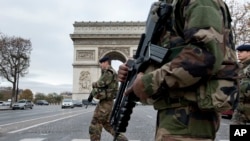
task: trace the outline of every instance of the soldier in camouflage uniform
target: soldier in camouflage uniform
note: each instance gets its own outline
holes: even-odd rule
[[[157,116],[155,141],[197,141],[203,140],[210,141],[214,140],[220,125],[220,116],[219,112],[232,108],[232,105],[237,96],[237,84],[235,78],[237,77],[238,67],[236,55],[231,32],[231,19],[230,14],[226,5],[222,0],[164,0],[173,6],[172,19],[172,31],[165,33],[159,40],[159,45],[171,49],[169,61],[159,67],[150,63],[148,69],[143,72],[138,73],[137,77],[134,81],[132,86],[126,90],[125,95],[129,95],[132,92],[144,102],[151,101],[154,107],[157,111]],[[125,64],[119,65],[118,76],[118,81],[125,82],[129,67]],[[161,1],[154,3],[155,6],[154,11]],[[209,103],[213,105],[205,105]]]
[[[114,99],[118,89],[117,73],[116,72],[111,66],[109,57],[103,57],[103,58],[99,60],[101,69],[102,69],[102,74],[101,76],[97,82],[93,82],[92,85],[93,89],[91,93],[94,98],[99,99],[99,103],[97,105],[89,128],[90,140],[93,141],[100,141],[101,137],[102,130],[103,126],[105,130],[114,136],[116,134],[115,133],[109,121],[111,112],[112,112],[113,103],[113,99]],[[118,141],[128,141],[128,139],[122,134],[121,133],[118,137]]]
[[[250,45],[242,45],[237,48],[238,54],[238,58],[241,64],[241,69],[239,73],[239,77],[241,78],[239,88],[239,103],[234,111],[232,119],[232,124],[245,124],[250,121]]]

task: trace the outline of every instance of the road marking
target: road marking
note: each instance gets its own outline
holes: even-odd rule
[[[19,141],[42,141],[46,138],[27,138],[26,139],[22,139]]]
[[[42,141],[46,139],[47,138],[25,138],[23,139],[19,140],[21,141]],[[73,139],[70,141],[90,141],[90,139]],[[141,141],[139,140],[128,140],[131,141]]]
[[[149,115],[147,115],[147,117],[152,119],[153,117]]]
[[[42,141],[46,139],[47,138],[28,138],[24,139],[19,140],[21,141]],[[73,139],[70,141],[90,141],[90,139]],[[228,141],[230,140],[225,140],[221,139],[223,140],[217,140],[220,141]],[[131,141],[141,141],[139,140],[128,140]]]
[[[61,113],[59,114],[58,114],[50,116],[41,117],[32,119],[26,120],[15,122],[10,123],[6,124],[4,124],[0,125],[0,127],[2,127],[10,125],[17,124],[25,122],[29,122],[35,120],[39,120],[40,119],[53,117],[61,115],[63,115],[66,113]],[[69,113],[74,113],[82,110],[76,110],[78,111],[73,111],[67,112],[66,114]],[[87,112],[83,112],[86,113],[91,112],[93,111],[85,111]]]
[[[65,117],[50,121],[37,124],[35,124],[35,125],[24,128],[17,130],[15,130],[7,133],[15,133],[30,129],[36,127],[46,124],[54,122],[68,118],[69,118],[83,114],[84,113],[77,113],[79,114],[75,114],[70,116]]]
[[[90,141],[90,139],[74,139],[71,141]],[[140,140],[128,140],[131,141],[142,141]]]
[[[219,123],[223,126],[228,126],[228,123],[221,123],[223,122]]]

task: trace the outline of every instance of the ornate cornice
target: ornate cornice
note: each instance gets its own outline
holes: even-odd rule
[[[126,39],[84,39],[86,40],[82,39],[78,39],[74,40],[74,45],[137,45],[139,42],[139,38],[132,39],[128,39],[124,38]]]
[[[84,26],[90,26],[88,27],[97,26],[145,26],[145,22],[140,21],[134,22],[136,21],[129,21],[131,22],[125,21],[115,21],[117,22],[111,21],[100,21],[102,22],[98,21],[84,21],[78,22],[76,21],[73,25],[75,26],[73,27]]]
[[[95,35],[104,35],[111,34],[115,35],[119,34],[123,35],[130,34],[139,34],[139,35],[144,32],[145,28],[145,22],[76,22],[73,24],[74,28],[74,33],[72,34],[76,34]],[[71,39],[73,37],[74,39],[74,35],[71,35]]]

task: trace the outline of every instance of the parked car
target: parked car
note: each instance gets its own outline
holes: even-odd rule
[[[73,100],[74,106],[75,107],[82,107],[83,105],[81,101],[77,100]]]
[[[2,106],[4,102],[5,101],[0,101],[0,106]]]
[[[4,101],[2,104],[2,106],[10,106],[11,102],[12,101]]]
[[[49,105],[49,103],[45,100],[37,100],[36,103],[36,105]]]
[[[61,107],[62,109],[65,108],[74,108],[74,104],[72,99],[63,99]]]
[[[33,107],[32,103],[31,102],[31,101],[23,99],[21,100],[20,100],[12,105],[12,110],[19,109],[25,109],[29,108],[32,109]]]

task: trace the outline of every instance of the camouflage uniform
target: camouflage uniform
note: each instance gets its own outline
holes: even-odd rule
[[[153,101],[154,108],[158,111],[157,116],[157,129],[155,139],[157,141],[176,141],[214,140],[220,124],[220,116],[219,112],[226,110],[232,107],[232,102],[237,98],[237,89],[236,82],[233,78],[237,76],[238,65],[231,32],[231,18],[225,3],[221,0],[166,0],[166,2],[173,5],[173,10],[172,18],[173,24],[172,31],[164,35],[159,43],[162,46],[170,49],[170,54],[169,61],[160,67],[155,66],[152,64],[144,73],[141,79],[144,86],[143,90]],[[214,101],[209,98],[214,97],[219,101]],[[224,97],[228,97],[227,102],[223,102]],[[211,103],[214,105],[205,105]],[[208,94],[213,96],[207,96]]]
[[[233,125],[234,124],[246,124],[247,121],[250,121],[250,77],[249,79],[250,73],[250,59],[247,60],[243,62],[241,68],[242,68],[239,73],[239,77],[241,78],[239,87],[239,103],[234,111],[232,118]]]
[[[105,130],[114,136],[116,134],[115,133],[109,121],[111,112],[112,112],[113,102],[114,97],[117,92],[118,88],[117,74],[115,70],[110,66],[107,70],[102,70],[102,74],[100,78],[97,82],[92,83],[93,90],[91,94],[97,99],[99,99],[99,103],[97,105],[89,128],[89,132],[91,141],[100,141],[101,137],[102,130],[103,126]],[[121,133],[118,137],[118,141],[127,141],[128,139],[122,134]]]

